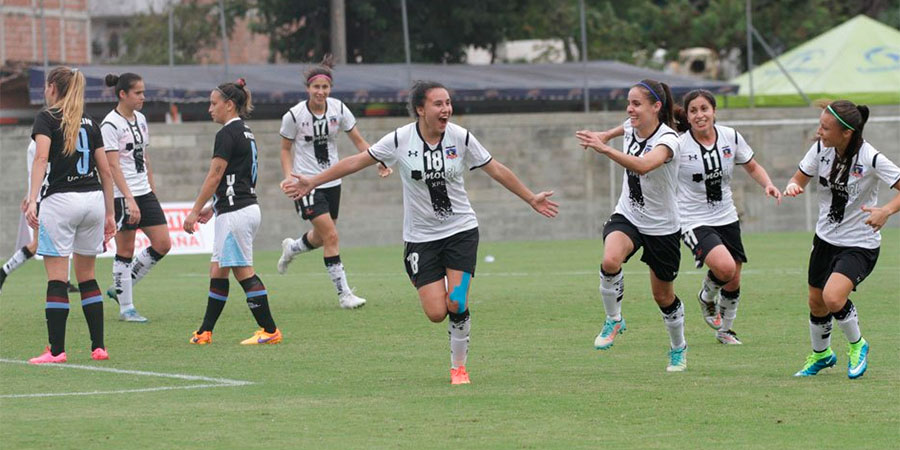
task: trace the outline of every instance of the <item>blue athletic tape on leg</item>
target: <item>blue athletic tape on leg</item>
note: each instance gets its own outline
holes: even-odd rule
[[[448,295],[451,301],[457,302],[458,306],[457,314],[462,314],[466,309],[466,300],[471,277],[471,273],[463,272],[462,278],[460,284],[452,289],[454,290]]]

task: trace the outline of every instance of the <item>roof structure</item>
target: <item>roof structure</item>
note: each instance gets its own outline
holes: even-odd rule
[[[650,78],[668,83],[676,96],[693,89],[704,88],[719,94],[735,93],[738,87],[730,83],[669,74],[613,61],[592,61],[587,63],[542,64],[448,65],[412,64],[409,69],[403,64],[342,65],[334,68],[334,86],[331,96],[349,103],[405,102],[411,80],[426,79],[444,83],[459,100],[474,101],[537,100],[582,100],[586,71],[590,100],[626,98],[628,89],[641,79]],[[147,100],[182,103],[206,102],[211,90],[220,83],[243,77],[253,94],[254,103],[294,103],[307,97],[301,74],[310,65],[294,64],[231,66],[227,79],[222,66],[181,65],[177,66],[106,66],[100,65],[79,67],[87,77],[86,100],[90,102],[115,102],[113,90],[102,82],[107,73],[135,72],[144,78]],[[29,69],[29,96],[31,104],[40,104],[43,100],[43,72],[41,66]]]

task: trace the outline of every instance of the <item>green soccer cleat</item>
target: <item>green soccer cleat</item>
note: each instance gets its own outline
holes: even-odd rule
[[[849,344],[849,350],[848,354],[849,358],[848,365],[848,377],[851,379],[855,379],[863,376],[867,369],[867,357],[869,350],[868,342],[865,339],[861,338],[856,344]]]
[[[830,347],[821,352],[813,352],[807,357],[805,365],[801,370],[794,374],[795,377],[805,377],[817,375],[822,370],[826,368],[832,367],[836,364],[837,359]]]

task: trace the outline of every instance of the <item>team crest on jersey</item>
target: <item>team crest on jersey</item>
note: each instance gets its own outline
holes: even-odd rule
[[[854,165],[851,170],[851,175],[858,178],[862,177],[864,170],[863,165],[859,164],[854,164]]]
[[[336,116],[333,116],[329,118],[329,124],[330,126],[334,126],[336,125],[338,120]]]
[[[728,146],[726,146],[722,148],[723,157],[730,158],[732,157],[732,151],[730,147]]]
[[[458,157],[458,153],[456,147],[454,146],[450,146],[445,149],[445,154],[448,160],[449,159],[454,159]]]
[[[147,132],[147,127],[145,123],[141,123],[140,126],[142,132],[145,133]]]

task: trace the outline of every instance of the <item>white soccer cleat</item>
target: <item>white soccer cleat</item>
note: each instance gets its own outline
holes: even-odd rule
[[[294,243],[294,240],[290,238],[285,238],[282,242],[282,246],[283,252],[277,263],[277,270],[279,274],[283,274],[287,271],[287,266],[293,261],[294,253],[290,250]]]
[[[343,294],[339,297],[339,301],[341,308],[346,309],[355,309],[361,307],[367,303],[365,299],[357,296],[350,291]]]

